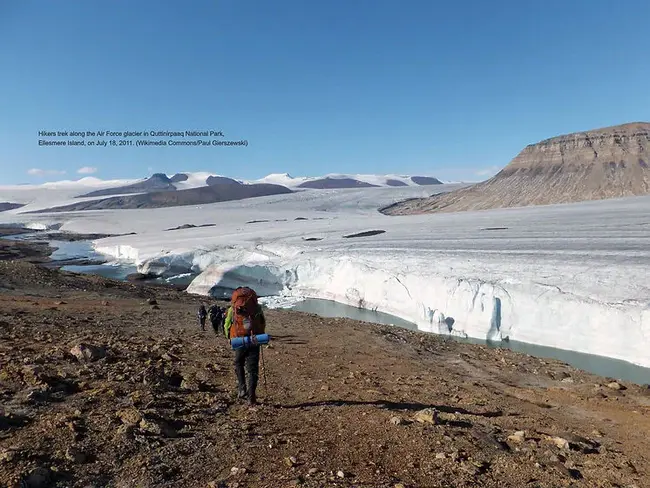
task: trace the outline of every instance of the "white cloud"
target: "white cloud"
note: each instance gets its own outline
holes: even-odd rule
[[[496,166],[492,166],[492,167],[477,171],[474,175],[481,176],[487,176],[496,174],[499,170],[500,169]]]
[[[80,174],[93,174],[97,172],[98,170],[98,168],[94,167],[90,167],[86,166],[88,167],[83,167],[77,170],[77,173]]]
[[[66,173],[65,171],[57,170],[48,170],[36,168],[32,168],[27,171],[28,175],[37,176],[59,175],[62,175]]]

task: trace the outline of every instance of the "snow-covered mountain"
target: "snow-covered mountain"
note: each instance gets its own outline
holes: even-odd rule
[[[323,176],[311,177],[294,177],[285,172],[278,174],[271,174],[263,178],[252,181],[256,183],[267,183],[278,184],[292,188],[318,188],[320,185],[323,189],[328,186],[326,182],[336,180],[344,182],[339,188],[347,187],[351,188],[366,187],[383,187],[416,186],[442,184],[443,182],[431,176],[415,176],[390,174],[386,175],[366,174],[328,174]]]
[[[210,172],[181,172],[171,175],[157,173],[145,178],[104,180],[94,177],[86,177],[75,181],[67,180],[44,183],[39,185],[18,185],[0,186],[0,202],[5,202],[4,211],[20,213],[93,200],[129,195],[143,194],[157,192],[172,192],[210,187],[217,190],[223,185],[242,185],[247,187],[257,185],[277,185],[288,188],[293,191],[309,191],[327,189],[366,188],[379,187],[413,187],[442,184],[442,182],[430,176],[353,174],[330,174],[312,177],[294,177],[286,173],[275,173],[256,180],[245,180]],[[256,194],[247,188],[242,188],[242,194]],[[228,193],[233,195],[233,188],[229,188]]]

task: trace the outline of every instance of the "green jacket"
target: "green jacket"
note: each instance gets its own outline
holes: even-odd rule
[[[230,339],[230,331],[233,321],[233,309],[231,305],[227,311],[226,317],[224,323],[224,333],[226,338]],[[258,304],[256,315],[260,317],[262,326],[262,330],[265,330],[266,324],[265,317],[263,311],[262,306]]]

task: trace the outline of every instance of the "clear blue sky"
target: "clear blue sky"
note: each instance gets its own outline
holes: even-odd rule
[[[1,0],[0,15],[0,185],[79,177],[78,168],[93,167],[100,178],[142,177],[152,172],[209,171],[244,178],[256,178],[272,172],[288,172],[296,176],[336,172],[428,174],[447,179],[480,179],[479,174],[504,166],[527,144],[562,133],[650,119],[650,0],[445,1],[423,0],[386,1],[382,0],[225,0],[157,1],[151,0],[69,1]],[[38,130],[222,130],[228,140],[248,139],[249,147],[38,147]],[[27,174],[31,168],[66,174]]]

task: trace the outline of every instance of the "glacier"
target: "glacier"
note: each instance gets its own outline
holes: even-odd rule
[[[402,199],[427,196],[434,192],[453,190],[456,185],[438,185],[429,187],[370,188],[343,190],[322,190],[197,206],[142,210],[110,210],[64,214],[0,215],[0,220],[51,226],[74,232],[119,234],[136,233],[94,241],[96,251],[137,265],[140,272],[151,272],[166,277],[186,273],[198,274],[187,290],[198,295],[218,294],[243,284],[252,285],[272,307],[306,298],[326,299],[395,315],[416,324],[421,331],[496,341],[506,339],[620,359],[642,366],[650,366],[650,289],[646,283],[650,272],[650,196],[572,204],[457,213],[390,217],[380,214],[376,209]],[[166,230],[184,224],[215,224],[209,227]],[[377,229],[386,232],[366,237],[343,237]]]

